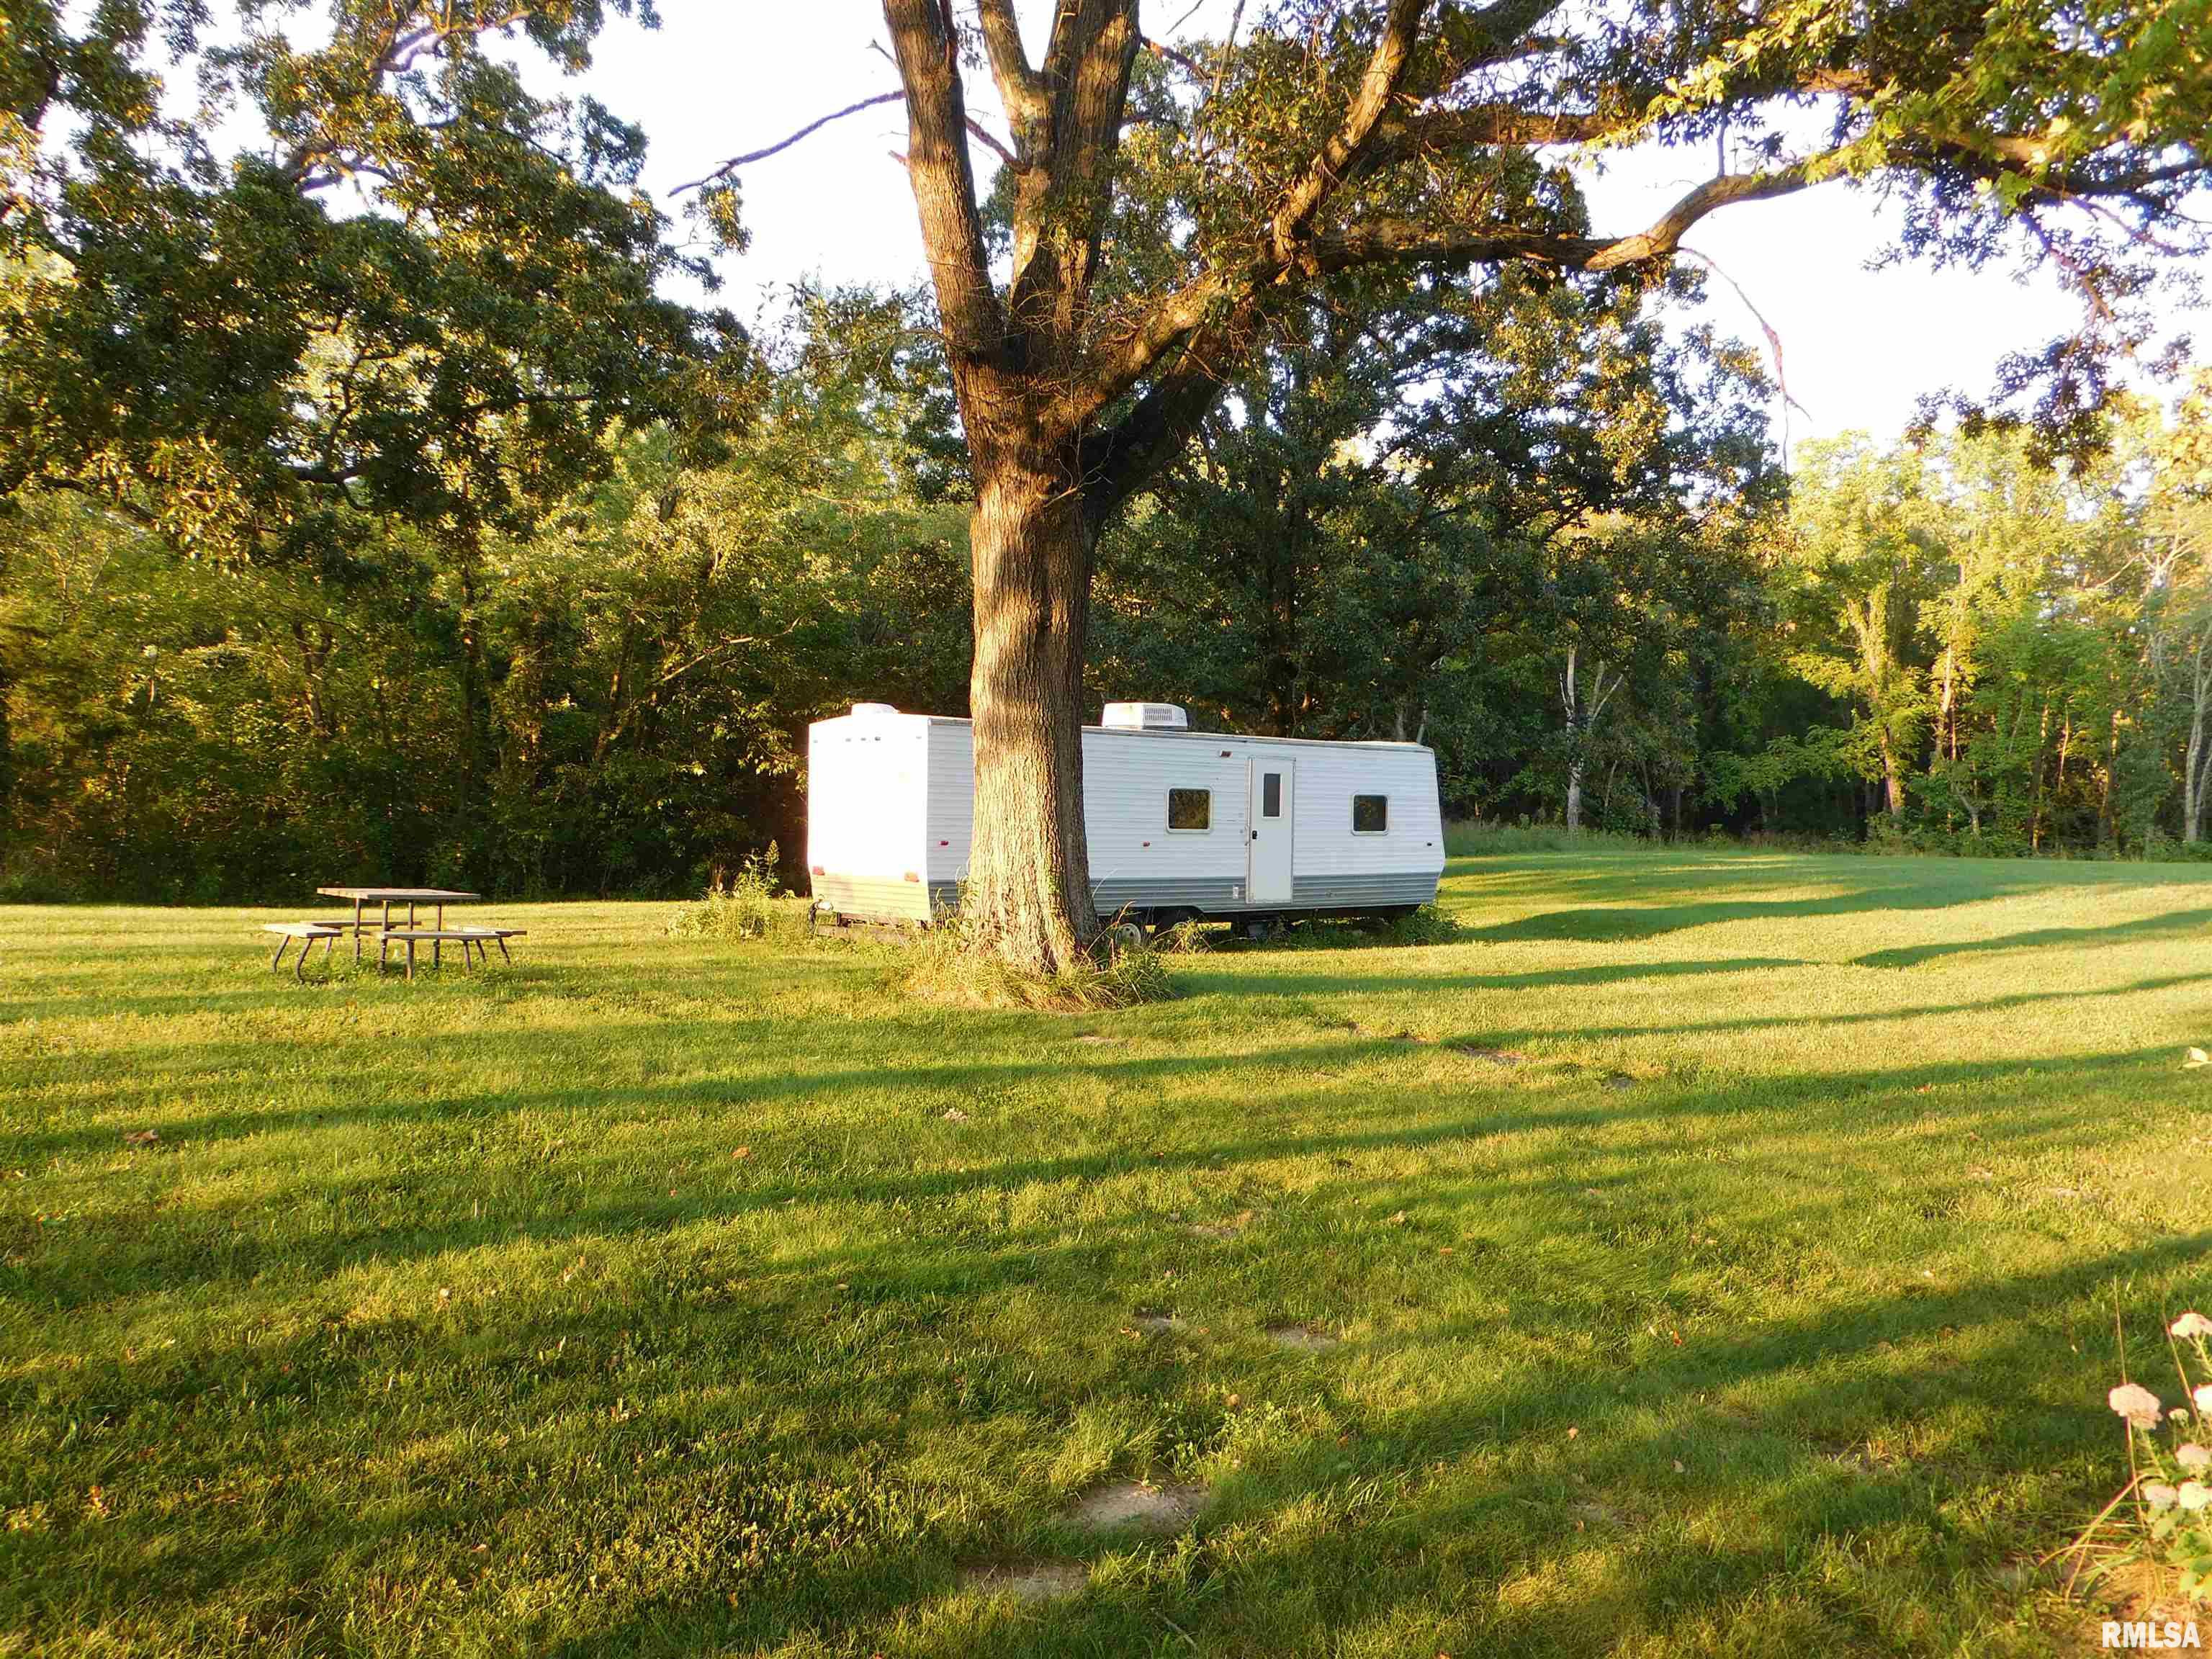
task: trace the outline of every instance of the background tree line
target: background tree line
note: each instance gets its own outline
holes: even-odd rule
[[[1437,747],[1452,811],[1676,835],[1717,828],[2008,850],[2143,850],[2201,834],[2212,751],[2206,725],[2203,402],[2168,422],[2115,395],[2112,364],[2177,358],[2168,325],[2188,310],[2211,86],[2188,6],[2124,0],[2088,21],[2007,3],[1629,6],[1587,15],[1541,0],[1282,0],[1217,40],[1147,35],[1135,0],[1055,8],[1035,60],[1012,0],[885,5],[900,88],[848,107],[903,101],[928,293],[805,293],[753,328],[696,296],[746,244],[742,174],[805,135],[732,157],[684,191],[684,233],[640,186],[647,135],[585,90],[593,42],[612,15],[653,20],[649,0],[352,0],[326,8],[163,0],[89,9],[23,0],[0,16],[0,885],[17,894],[238,899],[349,872],[544,893],[680,891],[798,825],[800,730],[858,696],[978,715],[977,922],[1009,963],[1066,966],[1090,930],[1074,723],[1108,694],[1181,699],[1204,720],[1296,734],[1417,737]],[[1759,359],[1684,319],[1703,278],[1674,256],[1708,213],[1850,180],[1880,181],[1901,214],[1899,256],[2056,270],[2084,299],[2083,328],[2006,365],[1995,409],[1886,453],[1845,443],[1778,467]],[[1714,169],[1650,224],[1598,233],[1565,149],[1633,144],[1712,153]],[[968,112],[966,82],[988,73],[1005,137]]]
[[[1669,314],[1698,285],[1681,274],[1657,297],[1513,280],[1443,282],[1308,305],[1285,320],[1199,434],[1103,541],[1089,695],[1182,700],[1203,722],[1298,736],[1419,738],[1438,750],[1449,813],[1673,836],[1718,830],[1989,853],[2150,853],[2198,842],[2212,792],[2212,425],[2202,395],[2172,416],[2130,404],[2095,458],[2053,463],[2014,429],[1809,445],[1785,476],[1770,444],[1759,361]],[[805,723],[863,698],[960,713],[969,685],[967,477],[925,299],[902,294],[806,293],[751,344],[751,416],[712,459],[693,459],[665,422],[611,433],[603,470],[525,526],[451,538],[385,515],[337,515],[249,561],[183,560],[159,528],[76,491],[39,493],[10,511],[0,626],[7,882],[12,895],[219,900],[278,896],[355,872],[530,893],[681,893],[769,842],[800,844]]]

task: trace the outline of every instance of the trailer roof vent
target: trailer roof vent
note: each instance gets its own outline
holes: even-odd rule
[[[898,715],[899,711],[893,705],[879,702],[859,702],[852,706],[851,714],[854,718],[877,718]]]
[[[1188,714],[1182,707],[1170,703],[1140,702],[1108,702],[1104,707],[1102,724],[1108,728],[1139,731],[1184,731],[1188,729]]]

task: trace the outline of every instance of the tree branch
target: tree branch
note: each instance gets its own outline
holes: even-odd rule
[[[1009,167],[1021,166],[1015,152],[993,135],[971,116],[965,118],[965,129],[979,142],[998,156]]]
[[[1007,309],[1016,324],[1032,342],[1063,354],[1075,347],[1107,216],[1090,204],[1094,193],[1107,187],[1115,163],[1139,41],[1135,0],[1060,0],[1042,82],[1050,105],[1048,145],[1038,167],[1023,179],[1015,200],[1013,269]]]
[[[1440,33],[1450,61],[1447,82],[1473,69],[1512,58],[1528,44],[1526,38],[1531,30],[1560,6],[1562,0],[1493,0],[1493,3],[1472,9],[1447,0],[1440,13]]]
[[[908,94],[902,89],[867,97],[814,120],[782,140],[759,149],[732,157],[701,178],[674,187],[667,194],[674,196],[718,184],[741,167],[768,158],[787,149],[826,125],[872,107],[903,100]]]
[[[1153,56],[1165,62],[1171,63],[1184,70],[1195,81],[1202,82],[1209,78],[1202,67],[1188,54],[1175,47],[1149,36],[1142,38],[1143,47]]]
[[[1049,105],[1041,78],[1028,62],[1020,39],[1019,27],[1012,0],[977,0],[977,10],[994,79],[1009,120],[1018,151],[1030,156],[1042,148],[1049,117]]]
[[[1325,143],[1304,174],[1287,191],[1272,222],[1270,234],[1274,258],[1287,265],[1297,243],[1330,192],[1344,177],[1385,113],[1410,64],[1418,25],[1428,0],[1392,0],[1382,33],[1358,89],[1337,131]]]
[[[1221,396],[1225,363],[1200,344],[1187,354],[1187,362],[1175,372],[1158,378],[1119,422],[1086,441],[1082,459],[1084,511],[1094,527],[1100,526],[1179,452],[1186,438],[1204,421]]]
[[[1077,417],[1092,416],[1137,384],[1164,355],[1224,308],[1242,305],[1268,286],[1297,273],[1314,277],[1376,264],[1418,263],[1448,264],[1524,262],[1596,273],[1671,256],[1692,227],[1721,205],[1793,192],[1814,182],[1810,172],[1823,157],[1815,157],[1768,173],[1723,175],[1692,188],[1646,230],[1617,237],[1577,236],[1493,227],[1460,231],[1400,218],[1377,217],[1302,240],[1284,254],[1272,252],[1239,266],[1210,269],[1158,303],[1124,335],[1094,352],[1092,376],[1072,392]]]
[[[1692,188],[1647,230],[1607,241],[1580,263],[1585,270],[1603,271],[1671,255],[1691,228],[1710,213],[1725,205],[1793,193],[1819,181],[1813,171],[1825,157],[1813,157],[1765,173],[1721,174]]]
[[[945,340],[957,381],[966,368],[998,358],[1006,343],[1004,313],[991,282],[966,135],[969,127],[955,34],[951,32],[949,0],[884,0],[884,10],[908,106],[909,137],[907,161]]]
[[[1533,112],[1508,103],[1487,103],[1467,107],[1437,110],[1380,125],[1363,159],[1367,171],[1391,165],[1432,150],[1493,147],[1528,148],[1578,143],[1620,132],[1640,123],[1640,114],[1610,118],[1595,113]]]

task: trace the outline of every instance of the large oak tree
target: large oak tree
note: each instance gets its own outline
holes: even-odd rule
[[[1073,961],[1092,929],[1079,755],[1083,669],[1093,553],[1102,524],[1183,443],[1261,337],[1268,313],[1355,270],[1532,266],[1573,281],[1649,281],[1708,214],[1841,179],[1875,182],[1902,201],[1904,252],[1977,264],[2008,256],[2054,262],[2083,294],[2089,319],[2081,334],[2009,366],[2059,425],[2094,410],[2111,355],[2146,343],[2142,301],[2158,258],[2197,237],[2180,204],[2202,177],[2212,108],[2206,0],[1638,0],[1574,7],[1547,0],[1283,0],[1224,41],[1183,44],[1147,39],[1139,0],[1059,0],[1034,57],[1012,0],[884,0],[910,133],[906,155],[974,480],[975,836],[966,905],[982,937],[1013,963],[1049,970]],[[1644,225],[1594,228],[1565,149],[1633,143],[1697,146],[1713,171]],[[968,79],[987,67],[1008,129],[1003,140],[969,110]],[[979,147],[1000,164],[989,193],[978,187]]]

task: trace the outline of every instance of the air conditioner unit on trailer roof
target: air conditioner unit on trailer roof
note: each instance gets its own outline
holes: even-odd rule
[[[1118,702],[1105,703],[1101,724],[1107,728],[1138,731],[1187,731],[1189,726],[1187,712],[1182,706],[1163,702]]]

